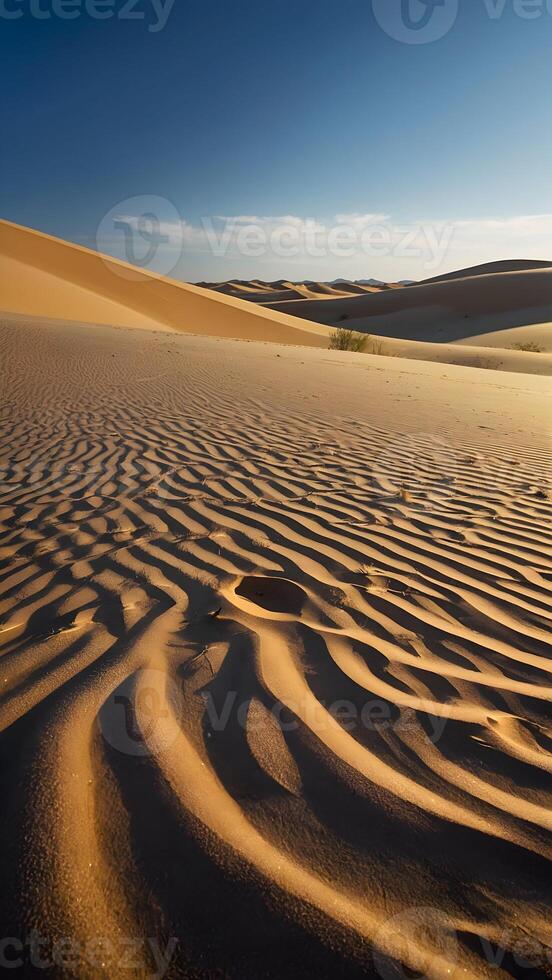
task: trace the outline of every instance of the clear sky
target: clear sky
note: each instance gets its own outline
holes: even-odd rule
[[[552,0],[442,0],[435,8],[413,0],[175,0],[121,0],[0,0],[0,177],[0,216],[74,241],[142,261],[152,241],[153,268],[189,280],[260,276],[264,278],[415,278],[499,257],[552,257]]]

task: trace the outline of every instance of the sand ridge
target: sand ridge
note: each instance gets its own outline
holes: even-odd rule
[[[246,301],[167,278],[91,250],[0,219],[0,269],[2,288],[0,307],[4,312],[85,322],[136,327],[162,327],[214,336],[227,336],[252,340],[264,337],[275,342],[319,346],[328,346],[329,329],[307,323],[299,319],[260,308],[256,310]]]
[[[500,331],[551,322],[552,316],[552,266],[518,271],[484,273],[423,283],[386,291],[379,290],[369,295],[348,297],[331,300],[292,301],[270,304],[270,308],[330,325],[337,325],[382,336],[428,342],[466,342],[477,333],[495,333],[495,345],[501,346]],[[526,329],[520,339],[530,339]]]
[[[72,936],[82,951],[91,937],[104,936],[111,945],[104,967],[80,959],[78,976],[123,976],[116,959],[128,936],[154,937],[164,951],[175,938],[168,977],[395,976],[401,963],[430,977],[511,977],[513,954],[529,936],[542,953],[541,975],[552,975],[543,955],[552,945],[548,900],[552,847],[548,772],[552,769],[550,644],[552,560],[550,516],[550,386],[547,378],[439,364],[144,330],[65,324],[19,317],[0,322],[0,349],[4,373],[0,516],[0,749],[3,785],[0,801],[5,935],[16,935],[33,923],[48,937]],[[152,948],[141,945],[135,976],[153,974]],[[484,953],[497,950],[498,970]]]
[[[195,286],[150,273],[93,251],[5,221],[0,221],[0,310],[25,317],[36,316],[90,323],[168,329],[201,335],[328,348],[333,326],[343,326],[375,335],[365,347],[372,354],[534,374],[552,374],[552,340],[548,325],[552,318],[552,270],[544,268],[479,275],[449,282],[403,287],[399,284],[319,283],[241,281]],[[532,354],[512,347],[535,342],[544,353]]]

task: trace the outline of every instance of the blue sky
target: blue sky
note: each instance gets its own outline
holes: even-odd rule
[[[109,19],[91,18],[83,0],[0,0],[0,63],[1,99],[0,216],[59,236],[128,257],[128,229],[136,232],[138,261],[150,248],[137,231],[141,211],[156,217],[154,268],[184,279],[248,277],[331,278],[335,276],[413,278],[492,258],[517,257],[552,258],[552,0],[448,0],[431,17],[450,16],[451,26],[441,39],[419,43],[423,31],[393,39],[402,0],[384,0],[391,14],[382,14],[382,0],[278,0],[177,0],[160,14],[160,0],[133,0],[135,19],[123,19],[124,0],[103,0]],[[226,250],[214,249],[209,229],[232,231]],[[316,249],[305,249],[306,220],[319,229]],[[408,0],[414,19],[425,13],[420,0]],[[246,248],[236,232],[245,226],[253,229]],[[361,234],[375,228],[367,250]],[[347,248],[334,244],[342,228]],[[59,17],[60,10],[79,15],[70,20]]]

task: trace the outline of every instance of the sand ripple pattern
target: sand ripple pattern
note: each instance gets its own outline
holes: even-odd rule
[[[460,440],[448,414],[442,426],[425,403],[424,385],[415,374],[387,377],[381,366],[354,376],[346,357],[316,352],[321,369],[309,367],[302,351],[115,330],[69,334],[66,328],[2,323],[0,352],[6,365],[0,468],[0,698],[2,935],[24,937],[35,927],[51,943],[70,936],[80,952],[73,976],[159,976],[156,952],[167,951],[168,977],[401,977],[403,966],[429,977],[552,976],[552,678],[550,646],[552,562],[547,441],[528,447],[479,428],[477,438]],[[335,375],[339,380],[339,401],[320,401]],[[90,942],[104,941],[101,959],[91,960]],[[520,968],[521,950],[534,965]]]

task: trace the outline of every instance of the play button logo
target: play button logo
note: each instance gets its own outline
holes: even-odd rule
[[[434,42],[442,38],[451,30],[457,20],[459,0],[372,0],[373,13],[378,24],[391,38],[402,43],[413,44],[425,44]]]

